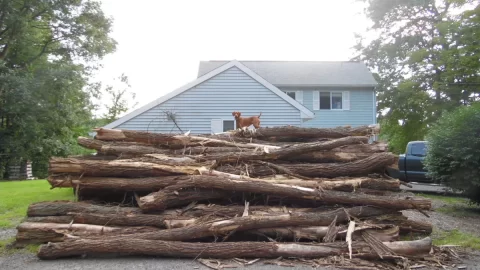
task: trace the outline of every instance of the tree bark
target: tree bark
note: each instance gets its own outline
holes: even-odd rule
[[[173,241],[184,241],[203,238],[205,237],[226,235],[232,232],[237,232],[255,229],[290,226],[328,226],[334,218],[337,217],[337,222],[345,222],[349,217],[347,213],[352,216],[366,217],[380,215],[389,212],[387,209],[383,209],[370,207],[355,207],[350,209],[338,209],[333,211],[314,213],[305,213],[297,212],[277,215],[255,216],[236,217],[224,220],[215,220],[181,228],[177,228],[157,231],[153,232],[139,233],[129,236],[129,238],[136,238]]]
[[[390,165],[395,163],[396,157],[394,154],[388,153],[376,153],[367,158],[347,163],[302,164],[284,163],[275,162],[277,166],[281,166],[293,173],[308,177],[325,177],[330,178],[351,176],[349,177],[365,176],[372,173],[378,172],[382,172]],[[245,175],[248,170],[249,177],[264,177],[277,174],[277,170],[271,168],[266,165],[255,164],[244,162],[246,163],[238,166],[224,165],[215,168],[220,171],[232,174]]]
[[[257,129],[253,132],[249,130],[237,130],[233,132],[233,136],[264,139],[270,141],[274,140],[281,141],[296,140],[299,138],[329,138],[333,139],[342,138],[350,136],[366,136],[372,134],[372,131],[376,131],[377,127],[362,126],[353,128],[344,127],[330,128],[303,128],[291,126],[287,126],[285,127],[261,128]]]
[[[392,223],[400,227],[400,233],[405,234],[414,233],[427,234],[431,234],[433,231],[433,227],[431,223],[424,222],[412,220],[408,219],[407,217],[400,213],[396,214],[391,214],[372,217],[370,221],[375,224]]]
[[[159,176],[196,174],[194,173],[199,167],[186,165],[165,165],[142,162],[132,162],[129,160],[101,161],[82,160],[65,158],[54,158],[50,160],[49,167],[49,173],[52,174],[68,173],[73,174],[82,174],[86,176],[133,177],[144,177]]]
[[[117,130],[100,128],[94,130],[97,132],[96,139],[106,141],[118,141],[137,142],[174,149],[180,149],[188,147],[194,147],[198,146],[209,147],[233,147],[251,149],[259,147],[266,147],[272,149],[280,148],[278,146],[266,145],[262,145],[250,143],[245,144],[205,137],[201,137],[180,135],[169,135],[158,133],[152,133],[140,131],[124,130]]]
[[[369,205],[399,210],[412,209],[417,209],[430,210],[432,201],[424,199],[416,199],[384,197],[344,192],[328,190],[321,191],[316,189],[269,183],[264,181],[238,180],[227,179],[220,177],[211,177],[207,179],[200,177],[192,177],[191,179],[178,182],[177,185],[170,186],[160,191],[140,198],[139,203],[140,208],[145,211],[166,209],[171,203],[177,203],[177,197],[173,193],[182,189],[195,188],[200,188],[222,190],[227,191],[246,192],[259,193],[290,198],[305,200],[316,201],[332,204]]]
[[[142,191],[155,192],[165,187],[177,184],[179,181],[188,180],[194,178],[202,178],[209,179],[213,176],[207,175],[150,177],[144,178],[129,178],[99,177],[85,176],[81,177],[73,175],[67,175],[65,176],[51,176],[47,178],[51,185],[57,187],[80,187],[92,189],[105,189],[129,191]],[[362,188],[386,191],[400,191],[400,181],[394,180],[375,178],[362,177],[360,178],[346,178],[341,180],[331,181],[327,178],[323,179],[306,180],[298,179],[268,179],[248,178],[245,180],[260,181],[270,183],[290,185],[313,188],[320,188],[328,190],[353,191]],[[231,175],[235,177],[240,179],[239,175]],[[212,180],[217,179],[214,176]],[[227,176],[224,178],[232,178]]]
[[[246,231],[245,233],[261,236],[266,236],[279,241],[292,241],[296,242],[299,240],[310,240],[322,242],[322,238],[327,234],[329,227],[327,226],[316,226],[314,227],[280,227],[259,229]],[[389,242],[398,240],[399,236],[399,227],[391,227],[393,228],[375,229],[365,229],[382,242]],[[346,234],[346,226],[336,226],[338,231],[344,230],[344,232],[336,234],[336,239],[344,239]],[[362,240],[360,231],[356,231],[353,235],[353,240]]]
[[[332,256],[337,255],[348,255],[348,249],[345,243],[326,243],[311,245],[312,244],[305,245],[294,243],[239,242],[205,243],[191,243],[138,239],[129,239],[126,242],[124,238],[109,237],[102,240],[79,239],[60,243],[53,243],[41,246],[37,255],[41,259],[56,259],[64,257],[81,256],[87,254],[122,254],[179,257],[198,258],[260,258],[294,257],[301,258],[315,258]],[[407,256],[428,254],[432,246],[432,240],[428,237],[423,239],[412,241],[384,242],[385,245],[399,255]],[[374,250],[368,249],[368,244],[361,242],[354,242],[353,247],[355,254],[362,252],[363,256],[378,258]]]
[[[59,201],[54,201],[50,202],[39,202],[30,204],[27,210],[27,217],[44,216],[65,216],[73,212],[77,213],[81,212],[104,215],[105,214],[141,214],[142,212],[140,208],[134,207],[105,206],[101,205],[97,205],[89,203],[83,202]]]
[[[68,224],[50,223],[24,222],[17,226],[18,232],[15,239],[20,243],[42,243],[63,241],[65,234],[76,236],[86,237],[95,235],[99,236],[110,235],[130,235],[132,236],[138,233],[143,233],[156,231],[161,229],[153,227],[111,227],[87,224]]]
[[[309,143],[305,143],[293,145],[287,147],[283,147],[279,149],[269,150],[268,153],[264,151],[260,152],[248,152],[226,153],[217,153],[206,156],[199,157],[198,160],[215,160],[218,162],[236,162],[248,160],[275,160],[317,151],[322,151],[329,150],[346,145],[366,143],[369,141],[367,137],[356,136],[358,137],[347,137],[324,142]]]

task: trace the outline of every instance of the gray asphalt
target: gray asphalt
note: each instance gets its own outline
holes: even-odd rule
[[[144,269],[170,269],[187,270],[195,269],[202,270],[211,269],[191,259],[152,258],[146,257],[102,258],[89,258],[81,259],[77,258],[67,259],[63,259],[48,261],[42,261],[32,254],[17,254],[6,257],[0,257],[0,269],[11,270],[9,269],[46,270],[75,270],[79,269],[84,270],[118,270],[127,269],[131,270]],[[313,269],[309,266],[283,267],[275,265],[265,265],[261,261],[250,266],[246,266],[247,269],[263,270],[286,269],[302,270]],[[319,270],[328,269],[337,269],[330,267],[328,268],[314,268]],[[237,269],[242,269],[242,265],[238,265]]]
[[[444,194],[452,194],[456,193],[454,192],[450,189],[444,186],[438,184],[420,183],[411,182],[409,183],[412,187],[412,188],[401,185],[401,189],[408,191],[415,192],[433,193]]]

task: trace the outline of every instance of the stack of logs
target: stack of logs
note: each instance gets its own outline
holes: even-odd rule
[[[325,129],[286,127],[231,131],[223,134],[199,136],[173,135],[126,130],[96,129],[96,139],[80,137],[77,142],[84,147],[97,150],[96,155],[51,159],[48,180],[53,188],[74,188],[79,202],[60,201],[35,203],[29,206],[27,219],[18,226],[17,244],[42,243],[37,256],[44,259],[90,254],[113,254],[150,255],[201,258],[220,258],[251,257],[258,258],[297,257],[303,258],[337,256],[375,260],[428,256],[433,244],[428,236],[433,231],[430,224],[410,220],[402,214],[402,210],[411,209],[421,211],[431,209],[431,201],[400,192],[401,181],[384,176],[385,169],[396,164],[396,156],[388,152],[384,143],[369,143],[369,137],[376,128],[365,126],[356,128],[344,127]],[[399,241],[400,235],[422,233],[424,238],[413,241]]]

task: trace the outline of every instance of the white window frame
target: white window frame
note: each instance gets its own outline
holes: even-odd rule
[[[333,91],[329,91],[322,90],[318,91],[313,92],[313,106],[314,110],[329,111],[327,110],[337,111],[350,110],[350,91],[339,91],[337,90]],[[330,108],[328,109],[321,109],[320,106],[320,102],[321,98],[320,97],[320,93],[329,93],[330,103]],[[334,109],[333,106],[333,93],[341,93],[342,97],[342,108],[340,109]]]

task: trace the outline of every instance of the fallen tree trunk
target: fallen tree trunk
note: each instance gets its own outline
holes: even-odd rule
[[[284,166],[291,171],[304,176],[313,177],[326,177],[330,178],[342,176],[360,176],[379,171],[383,171],[385,167],[394,163],[395,161],[395,155],[391,153],[376,153],[364,159],[348,163],[340,164],[289,164]]]
[[[145,191],[154,192],[166,187],[177,184],[180,181],[187,180],[193,178],[203,178],[208,179],[212,176],[207,175],[193,176],[169,176],[159,177],[137,178],[96,177],[85,176],[66,175],[62,176],[49,176],[48,180],[51,186],[60,187],[74,187],[78,186],[83,188],[96,189],[125,190],[123,191]],[[374,178],[360,177],[362,178],[347,178],[336,181],[329,181],[329,179],[316,179],[312,180],[292,179],[261,179],[249,178],[244,180],[261,181],[270,183],[292,185],[313,188],[320,188],[328,190],[353,191],[362,188],[386,191],[400,191],[400,182],[397,180],[393,180]],[[225,176],[228,178],[241,178],[237,175]]]
[[[133,235],[139,233],[153,232],[160,229],[153,227],[111,227],[87,224],[70,224],[48,223],[24,222],[17,226],[18,232],[16,236],[16,241],[22,244],[27,243],[37,243],[56,242],[63,241],[65,234],[76,236],[86,237],[96,235]]]
[[[275,165],[296,174],[308,177],[325,177],[330,178],[351,176],[349,177],[361,176],[365,176],[372,173],[382,172],[390,165],[395,163],[396,157],[394,154],[388,153],[376,153],[367,158],[347,163],[334,163],[304,164],[282,163],[276,162]],[[251,177],[265,177],[277,174],[284,174],[275,168],[267,166],[269,165],[249,163],[245,160],[243,164],[234,166],[232,165],[222,165],[217,167],[216,170],[232,174],[244,175],[248,175]]]
[[[206,222],[186,227],[155,231],[156,232],[138,233],[130,236],[136,238],[173,241],[184,241],[203,238],[205,237],[226,235],[234,231],[237,232],[255,229],[289,226],[328,226],[336,216],[338,222],[344,222],[349,219],[349,215],[354,216],[366,217],[379,215],[387,213],[388,209],[383,209],[371,207],[355,207],[350,209],[338,209],[333,211],[314,213],[305,213],[297,212],[286,214],[282,214],[271,216],[255,216],[235,217],[230,219]]]
[[[123,254],[180,257],[199,258],[245,258],[249,257],[256,258],[269,258],[288,257],[313,258],[326,257],[336,255],[348,255],[348,249],[346,243],[325,243],[313,245],[292,244],[256,242],[210,243],[191,243],[138,239],[130,239],[126,242],[124,238],[109,237],[101,240],[80,239],[67,241],[62,243],[53,243],[41,246],[37,255],[41,259],[56,259],[65,257],[100,254]],[[412,241],[384,242],[383,244],[399,255],[404,256],[410,256],[415,255],[419,256],[427,254],[431,250],[432,242],[428,237],[423,239]],[[367,255],[378,258],[374,250],[369,249],[369,245],[363,242],[353,242],[353,249],[355,254],[362,253],[359,257]]]
[[[201,137],[180,135],[169,135],[158,133],[152,133],[140,131],[124,130],[117,130],[100,128],[94,130],[97,132],[96,139],[107,141],[121,141],[138,142],[173,149],[180,149],[188,147],[194,147],[198,146],[209,147],[233,147],[250,149],[254,149],[258,147],[265,147],[271,149],[278,149],[278,146],[254,144],[255,143],[237,143],[229,141],[205,137]]]
[[[140,208],[134,207],[127,207],[111,206],[97,205],[84,202],[58,201],[53,201],[49,202],[39,202],[30,204],[27,210],[27,217],[44,216],[65,216],[69,213],[76,212],[76,213],[81,212],[99,214],[141,214],[142,212]]]
[[[316,201],[332,204],[369,205],[398,210],[413,209],[423,209],[427,210],[431,208],[431,201],[424,199],[416,199],[384,197],[328,190],[320,191],[316,189],[270,183],[263,181],[242,180],[242,179],[235,180],[212,176],[208,178],[198,177],[192,177],[191,179],[178,182],[176,185],[169,186],[164,189],[146,196],[141,197],[138,203],[141,209],[145,211],[166,209],[170,205],[177,202],[177,196],[173,193],[190,188],[201,188],[240,192],[247,192],[258,193],[297,199]]]
[[[254,131],[248,130],[237,130],[232,132],[234,136],[241,137],[258,138],[271,141],[276,140],[282,141],[289,140],[295,140],[298,138],[332,138],[330,139],[342,138],[352,136],[367,136],[372,134],[372,132],[377,130],[378,126],[363,126],[352,128],[345,127],[327,128],[303,128],[290,126],[282,127],[260,128]]]
[[[245,231],[245,233],[259,236],[268,237],[278,241],[291,241],[296,242],[299,240],[310,240],[322,242],[322,238],[326,236],[329,229],[329,226],[316,226],[314,227],[282,227],[268,228]],[[399,236],[399,228],[395,226],[390,228],[384,224],[384,228],[374,229],[364,229],[374,235],[377,239],[383,242],[389,242],[398,240]],[[346,226],[337,226],[336,231],[342,231],[336,235],[335,239],[344,239],[346,235]],[[353,240],[362,240],[360,232],[363,230],[353,232]]]
[[[207,160],[215,160],[218,162],[236,162],[248,160],[277,160],[288,157],[295,156],[316,151],[323,151],[332,149],[346,145],[366,143],[369,141],[367,137],[356,136],[358,137],[349,137],[337,139],[329,141],[312,143],[307,143],[292,145],[277,149],[259,152],[246,152],[224,153],[216,153],[206,156],[198,157],[198,160],[204,161]]]
[[[181,175],[194,174],[198,167],[186,165],[165,165],[142,162],[132,162],[128,160],[102,161],[81,160],[65,158],[54,158],[50,160],[49,167],[49,173],[52,174],[68,173],[73,174],[82,174],[86,176],[105,176],[116,177],[114,176],[137,177],[163,176],[170,175]]]

